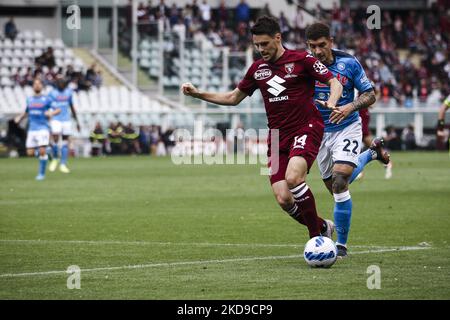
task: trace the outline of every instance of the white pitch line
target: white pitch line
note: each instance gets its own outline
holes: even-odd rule
[[[236,258],[232,259],[214,260],[183,261],[181,262],[171,262],[148,264],[134,265],[111,267],[105,267],[85,269],[81,269],[80,272],[110,271],[115,270],[134,269],[138,269],[158,267],[169,267],[189,265],[206,264],[220,263],[249,261],[266,260],[289,259],[298,258],[303,257],[303,255],[291,255],[289,256],[278,256],[256,257]],[[42,275],[61,274],[66,273],[66,271],[62,271],[57,271],[38,272],[30,273],[6,274],[0,274],[0,277],[13,277],[36,276]]]
[[[87,272],[108,271],[132,269],[139,269],[161,267],[171,267],[191,265],[208,264],[251,261],[272,260],[276,260],[300,258],[304,255],[288,255],[286,256],[277,256],[255,257],[248,257],[217,260],[203,260],[193,261],[171,262],[156,263],[110,267],[105,267],[85,269],[81,269],[80,272]],[[403,247],[384,249],[362,251],[350,253],[350,255],[373,253],[378,253],[400,251],[406,251],[430,249],[430,247],[413,247]],[[52,271],[27,273],[18,273],[0,274],[0,278],[15,277],[40,276],[59,274],[66,274],[66,271],[56,270]]]
[[[172,245],[177,246],[191,246],[206,247],[210,246],[212,247],[216,246],[243,247],[282,247],[301,248],[305,246],[301,244],[276,244],[254,243],[229,243],[185,242],[175,242],[129,241],[100,240],[49,240],[27,239],[0,239],[0,243],[18,243],[41,244],[79,244],[102,245],[153,245],[168,246]],[[381,249],[392,248],[397,248],[392,246],[357,245],[352,245],[352,248],[377,248]]]

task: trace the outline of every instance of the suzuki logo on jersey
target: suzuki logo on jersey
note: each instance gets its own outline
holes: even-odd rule
[[[268,90],[268,92],[275,96],[277,96],[287,88],[283,86],[280,84],[285,82],[287,81],[283,79],[276,75],[270,80],[266,82],[270,87]]]

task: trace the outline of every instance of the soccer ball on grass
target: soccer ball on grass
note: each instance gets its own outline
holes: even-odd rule
[[[308,265],[312,267],[323,267],[328,268],[332,266],[335,262],[337,258],[337,249],[335,243],[329,238],[321,236],[317,236],[312,238],[306,243],[304,251],[304,258]]]

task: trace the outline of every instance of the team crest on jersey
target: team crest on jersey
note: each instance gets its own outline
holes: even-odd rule
[[[340,62],[337,64],[337,69],[341,71],[345,70],[345,66],[346,67],[344,63]]]
[[[272,76],[272,71],[269,69],[260,69],[262,70],[257,70],[254,74],[255,81],[256,80],[263,80],[268,78]]]
[[[320,74],[326,74],[328,71],[327,67],[322,63],[318,60],[314,63],[313,67],[315,71],[316,72]]]
[[[285,70],[287,74],[283,77],[286,78],[291,78],[296,77],[298,76],[291,73],[294,71],[295,67],[295,63],[287,63],[289,64],[285,64]]]

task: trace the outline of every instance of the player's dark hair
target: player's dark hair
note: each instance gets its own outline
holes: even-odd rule
[[[307,27],[305,32],[306,38],[306,40],[316,40],[322,37],[329,38],[330,38],[330,27],[326,24],[321,22],[317,22],[312,24]]]
[[[264,16],[259,17],[253,26],[252,26],[250,30],[253,35],[268,35],[272,37],[274,37],[277,33],[281,33],[281,30],[277,19],[273,17],[264,15],[266,16]]]

